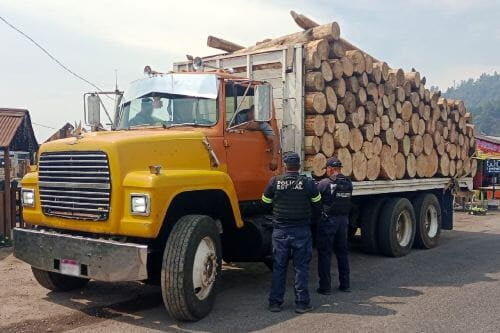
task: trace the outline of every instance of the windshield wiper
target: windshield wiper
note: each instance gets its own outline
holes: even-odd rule
[[[183,123],[167,125],[166,126],[165,128],[179,127],[186,126],[203,127],[209,127],[213,125],[211,124],[203,124],[192,122],[190,123]]]

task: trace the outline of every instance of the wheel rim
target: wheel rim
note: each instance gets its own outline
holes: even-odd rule
[[[429,205],[426,211],[424,226],[426,231],[429,238],[433,238],[437,235],[438,229],[438,217],[437,210],[433,205]]]
[[[402,247],[407,247],[411,240],[412,230],[412,226],[410,214],[405,210],[399,214],[396,225],[396,234],[397,240],[399,244]]]
[[[208,297],[213,287],[215,281],[217,268],[217,259],[215,245],[212,239],[208,237],[204,237],[200,242],[196,251],[193,266],[193,289],[194,293],[199,300],[202,300]]]

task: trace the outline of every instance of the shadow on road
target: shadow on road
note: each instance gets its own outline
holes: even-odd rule
[[[398,313],[395,309],[399,304],[405,304],[426,293],[430,293],[432,287],[461,287],[472,283],[496,281],[487,274],[500,272],[500,234],[477,232],[451,231],[443,232],[440,247],[430,250],[415,250],[404,258],[389,258],[365,255],[355,250],[351,253],[352,294],[335,293],[331,296],[320,296],[314,292],[317,285],[316,270],[316,259],[311,266],[310,290],[316,313],[345,314],[357,316],[389,316]],[[279,313],[271,313],[266,310],[268,290],[271,274],[263,264],[240,264],[233,266],[229,266],[223,271],[219,294],[213,311],[207,318],[195,323],[180,323],[169,318],[163,307],[159,288],[132,283],[112,284],[92,281],[84,291],[66,294],[48,293],[46,300],[78,310],[73,314],[51,320],[52,324],[57,323],[60,329],[70,329],[85,326],[107,319],[111,319],[144,328],[182,332],[196,330],[211,332],[245,332],[267,328],[297,317],[293,310],[292,274],[290,270],[287,294],[283,311]],[[118,295],[128,296],[124,301],[110,305],[113,301],[106,302],[102,300],[102,295]],[[44,329],[43,324],[36,326],[37,332]]]

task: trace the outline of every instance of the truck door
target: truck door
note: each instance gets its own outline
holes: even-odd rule
[[[230,82],[225,86],[226,104],[224,142],[226,150],[226,155],[228,171],[234,183],[238,197],[240,201],[251,200],[259,200],[268,181],[275,173],[268,168],[272,158],[267,141],[262,130],[254,129],[248,129],[248,114],[251,110],[254,103],[254,89],[246,85]],[[255,121],[252,126],[256,126]]]

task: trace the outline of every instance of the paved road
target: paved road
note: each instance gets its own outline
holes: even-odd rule
[[[12,257],[7,250],[0,250],[0,332],[74,331],[79,332],[137,332],[160,331],[183,332],[243,332],[252,331],[275,332],[316,332],[337,330],[363,332],[500,332],[500,213],[483,217],[474,217],[462,214],[456,216],[455,231],[443,233],[440,246],[432,250],[415,250],[405,258],[388,258],[365,255],[355,251],[351,255],[353,292],[349,294],[336,293],[331,296],[320,296],[313,293],[314,312],[297,316],[293,311],[292,291],[289,287],[284,311],[278,314],[270,313],[265,309],[270,276],[268,271],[262,264],[249,264],[227,267],[223,273],[221,291],[214,310],[208,318],[196,323],[176,323],[167,316],[161,303],[161,297],[157,288],[133,283],[110,284],[92,281],[84,291],[64,295],[48,292],[34,282],[28,267]],[[311,291],[316,287],[317,281],[313,273]]]

